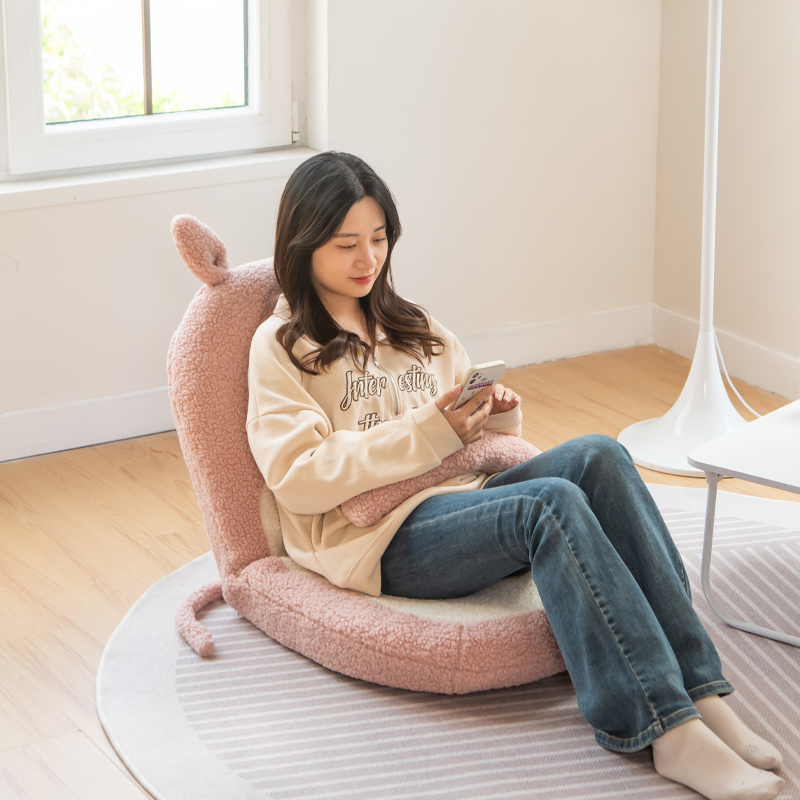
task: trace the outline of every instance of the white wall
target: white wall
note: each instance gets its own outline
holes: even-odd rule
[[[474,356],[523,363],[634,343],[649,338],[653,272],[661,0],[404,0],[337,0],[329,4],[329,146],[360,154],[386,178],[397,197],[406,232],[396,252],[396,281],[401,292],[422,304],[468,342]],[[278,200],[286,175],[190,189],[162,183],[150,193],[77,201],[55,193],[51,205],[0,212],[0,406],[0,438],[22,418],[41,429],[41,409],[153,390],[163,393],[167,344],[198,284],[175,254],[168,229],[172,215],[189,212],[213,227],[228,245],[232,265],[270,255]]]
[[[0,252],[18,264],[3,266],[0,305],[4,341],[14,346],[3,348],[2,375],[14,377],[3,381],[2,411],[48,406],[163,386],[168,342],[199,285],[175,251],[169,229],[171,218],[178,213],[191,213],[213,227],[227,244],[232,266],[270,254],[274,235],[274,211],[285,180],[270,180],[32,209],[3,213]]]
[[[484,0],[335,0],[329,12],[330,103],[329,146],[361,155],[386,179],[397,198],[405,233],[396,252],[395,277],[401,292],[424,305],[461,337],[649,303],[652,293],[660,19],[660,0],[501,0],[489,3]]]
[[[800,4],[795,0],[771,0],[767,4],[748,0],[724,0],[722,32],[716,254],[715,323],[732,373],[791,398],[800,397],[800,227],[797,222],[800,198]],[[694,350],[689,321],[699,319],[705,90],[708,4],[694,0],[663,0],[661,85],[659,124],[654,302],[666,312],[667,330],[655,339],[688,356]]]

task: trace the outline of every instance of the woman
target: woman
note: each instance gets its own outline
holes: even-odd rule
[[[451,410],[470,360],[456,338],[418,307],[394,293],[389,260],[402,228],[387,186],[361,159],[332,151],[306,160],[289,179],[278,212],[274,272],[283,293],[272,316],[256,331],[251,348],[248,434],[251,448],[278,505],[286,550],[294,560],[340,586],[368,593],[423,598],[447,598],[470,594],[524,568],[531,571],[576,691],[581,712],[593,726],[598,743],[612,750],[629,753],[652,745],[656,771],[714,800],[764,800],[778,796],[784,781],[769,771],[780,766],[781,754],[742,723],[721,698],[734,690],[722,675],[718,654],[691,606],[689,585],[679,556],[659,512],[626,451],[610,437],[582,436],[498,475],[464,475],[416,494],[369,528],[354,527],[343,515],[340,503],[362,492],[424,473],[487,430],[517,434],[521,432],[520,396],[500,385],[485,390],[457,411]]]

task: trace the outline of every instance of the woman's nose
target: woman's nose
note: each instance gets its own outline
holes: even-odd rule
[[[372,267],[376,266],[378,262],[377,249],[368,243],[361,253],[361,257],[359,260],[366,264],[368,267]]]

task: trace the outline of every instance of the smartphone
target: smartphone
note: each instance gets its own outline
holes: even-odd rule
[[[495,361],[471,366],[462,382],[461,392],[456,402],[453,406],[453,410],[457,410],[472,398],[476,394],[488,387],[497,383],[506,366],[503,361]]]

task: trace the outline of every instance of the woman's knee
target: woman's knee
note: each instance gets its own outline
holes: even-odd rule
[[[626,448],[610,436],[598,434],[589,434],[575,440],[581,449],[587,467],[593,466],[612,467],[615,471],[631,469],[634,465],[631,457]]]
[[[601,434],[589,434],[579,438],[584,442],[586,448],[594,454],[608,457],[630,459],[627,449],[615,439],[609,436]]]

